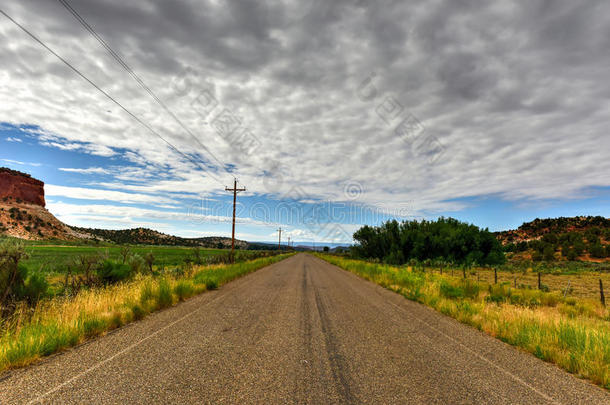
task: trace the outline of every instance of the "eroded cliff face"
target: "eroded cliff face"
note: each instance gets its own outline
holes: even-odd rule
[[[44,189],[44,184],[42,181],[32,178],[30,175],[6,168],[0,168],[0,199],[9,199],[19,202],[19,201],[44,207],[45,206]]]

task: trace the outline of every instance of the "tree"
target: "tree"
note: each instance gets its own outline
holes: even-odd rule
[[[566,254],[565,257],[566,255],[567,260],[571,261],[575,261],[578,255],[574,249],[569,249]]]
[[[324,252],[329,252],[329,250],[330,250],[328,246],[324,246],[323,249]]]
[[[458,263],[502,264],[505,260],[504,252],[501,245],[492,233],[485,229],[450,218],[440,218],[435,221],[405,221],[401,223],[395,220],[386,222],[376,227],[364,226],[354,233],[354,238],[358,244],[353,249],[355,257],[374,258],[391,264],[403,264],[412,259],[423,261],[427,259],[442,259]]]
[[[589,251],[592,257],[597,258],[605,258],[606,256],[606,250],[603,245],[599,244],[601,243],[597,243],[589,247]]]
[[[554,252],[555,254],[555,249],[550,245],[549,245],[545,247],[543,251],[543,259],[546,261],[552,261],[555,259]]]

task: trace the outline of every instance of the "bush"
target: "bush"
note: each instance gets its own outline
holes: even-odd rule
[[[140,303],[144,305],[148,301],[154,298],[155,295],[153,289],[152,285],[150,281],[149,281],[145,283],[140,292]]]
[[[146,267],[146,264],[144,259],[140,256],[136,254],[135,254],[130,257],[128,261],[130,269],[134,274],[137,273],[142,273]]]
[[[480,286],[476,283],[470,281],[466,281],[463,286],[464,295],[466,298],[475,299],[478,297],[480,290]]]
[[[99,280],[107,284],[110,284],[119,282],[125,280],[131,276],[133,272],[132,268],[128,265],[111,261],[112,260],[105,260],[98,269],[97,273]]]
[[[445,281],[441,281],[440,288],[440,294],[445,297],[450,299],[454,299],[463,298],[465,295],[464,290],[461,288],[453,285]]]
[[[159,283],[156,296],[155,298],[159,308],[165,308],[171,306],[173,303],[172,289],[169,283],[166,279],[162,279]]]
[[[507,301],[511,295],[511,288],[504,285],[489,285],[489,294],[486,298],[487,302],[502,303]]]
[[[47,281],[45,276],[40,273],[36,272],[30,274],[27,278],[25,282],[23,293],[23,298],[27,299],[30,303],[34,303],[47,294],[48,289],[49,285]]]
[[[24,246],[21,242],[11,240],[7,240],[0,243],[0,307],[8,302],[20,299],[24,294],[25,282],[29,269],[19,262],[27,257]]]
[[[214,290],[218,288],[218,281],[211,275],[206,272],[202,272],[198,274],[194,277],[194,282],[198,284],[205,284],[207,290]]]
[[[174,288],[174,292],[177,296],[180,301],[182,301],[188,298],[193,295],[194,291],[194,288],[192,284],[188,282],[184,281],[179,281]]]

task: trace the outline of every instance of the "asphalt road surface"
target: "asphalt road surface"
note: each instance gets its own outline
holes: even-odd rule
[[[0,376],[0,403],[115,403],[119,404],[188,403],[310,403],[319,404],[342,403],[397,404],[514,403],[530,404],[561,403],[610,404],[608,392],[477,331],[309,255],[299,254],[230,283],[219,290],[207,293],[90,342],[49,358],[34,366]]]

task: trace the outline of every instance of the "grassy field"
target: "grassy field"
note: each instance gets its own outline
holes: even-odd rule
[[[195,266],[190,273],[179,276],[161,275],[162,276],[140,275],[132,280],[102,288],[84,290],[72,297],[58,297],[40,301],[33,309],[23,305],[9,319],[4,319],[0,325],[0,370],[27,365],[42,357],[82,342],[90,338],[144,317],[148,314],[162,308],[171,306],[182,300],[210,289],[214,289],[236,278],[289,257],[290,253],[227,265]]]
[[[556,364],[570,372],[610,389],[610,309],[602,307],[598,299],[564,297],[559,291],[545,292],[529,288],[513,288],[510,281],[497,285],[484,281],[476,282],[476,275],[464,280],[462,270],[446,270],[442,276],[439,270],[422,272],[409,267],[398,267],[349,259],[330,255],[318,254],[322,259],[403,295],[407,298],[427,305],[443,313],[533,354],[542,359]]]
[[[610,272],[599,272],[583,269],[579,271],[567,272],[541,272],[541,283],[550,290],[571,296],[581,298],[600,299],[599,280],[601,278],[606,291],[610,294]],[[513,287],[524,289],[538,289],[538,274],[535,268],[524,268],[522,269],[501,270],[497,272],[498,278],[498,283],[506,283]],[[494,271],[490,268],[478,268],[467,271],[467,278],[486,283],[494,283]],[[452,269],[450,268],[443,271],[446,274],[462,277],[463,273],[461,269]],[[425,270],[440,274],[440,269],[432,267]]]
[[[29,258],[23,261],[28,267],[37,270],[41,269],[43,272],[51,274],[56,273],[62,273],[63,268],[77,257],[81,255],[90,255],[107,252],[110,259],[115,260],[120,260],[121,246],[108,246],[104,247],[84,246],[60,246],[56,245],[50,246],[30,245],[25,248]],[[194,248],[155,246],[134,246],[130,248],[132,252],[143,257],[147,252],[152,252],[155,257],[155,265],[158,267],[169,266],[176,266],[183,263],[184,259],[192,255]],[[220,254],[229,252],[227,250],[215,249],[199,249],[200,253],[202,257]]]

